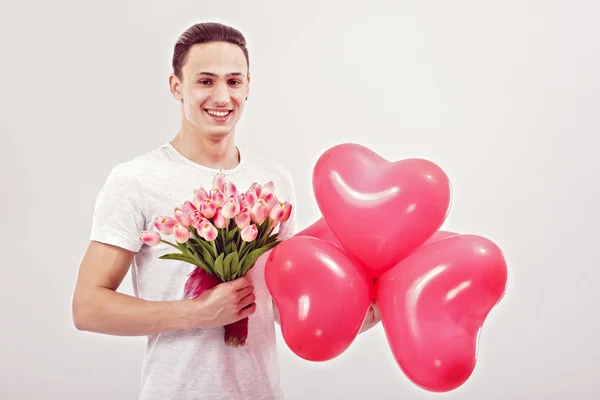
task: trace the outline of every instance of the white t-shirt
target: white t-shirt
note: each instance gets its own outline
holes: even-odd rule
[[[272,300],[264,282],[264,255],[249,272],[255,288],[257,309],[250,317],[248,337],[245,347],[229,347],[224,343],[223,328],[200,329],[175,331],[149,336],[143,364],[140,400],[278,400],[284,398],[280,386]],[[220,171],[196,164],[179,153],[169,142],[160,147],[114,167],[97,197],[90,240],[114,245],[136,252],[131,268],[135,296],[148,300],[176,300],[185,298],[183,289],[188,275],[195,267],[183,262],[159,259],[159,255],[173,252],[174,248],[162,243],[155,247],[140,244],[139,235],[142,230],[153,230],[153,220],[158,215],[173,216],[175,207],[180,206],[187,200],[193,201],[193,190],[201,187],[210,190],[214,175]],[[255,182],[262,185],[271,180],[276,184],[276,197],[293,204],[291,218],[279,227],[280,239],[290,238],[296,231],[295,190],[290,173],[281,166],[238,147],[241,162],[232,170],[221,170],[228,181],[232,181],[240,191],[244,192]]]

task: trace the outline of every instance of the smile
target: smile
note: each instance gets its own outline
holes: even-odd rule
[[[214,117],[221,118],[227,117],[230,114],[232,110],[220,111],[209,110],[205,110],[208,114]]]

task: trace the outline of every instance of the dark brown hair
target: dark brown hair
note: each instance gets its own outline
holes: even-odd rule
[[[240,31],[226,25],[220,23],[210,22],[196,24],[187,29],[178,39],[175,45],[172,62],[173,72],[181,81],[182,77],[182,67],[185,63],[190,49],[193,45],[198,44],[214,42],[225,42],[240,46],[245,56],[249,70],[249,60],[248,51],[246,47],[246,40]]]

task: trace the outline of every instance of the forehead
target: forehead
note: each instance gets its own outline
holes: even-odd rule
[[[188,76],[192,76],[200,72],[209,72],[221,75],[233,73],[238,73],[247,74],[247,63],[243,52],[240,47],[234,44],[221,42],[207,43],[194,45],[190,50],[185,64],[183,68],[184,75]]]

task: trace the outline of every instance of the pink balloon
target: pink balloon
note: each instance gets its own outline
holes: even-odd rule
[[[327,224],[344,248],[367,268],[371,276],[377,277],[418,248],[438,230],[446,218],[450,205],[451,191],[448,176],[435,164],[423,159],[408,159],[395,162],[389,162],[365,147],[355,144],[342,144],[329,149],[318,159],[313,172],[313,185],[316,201]]]
[[[323,218],[319,218],[319,219],[309,226],[296,234],[295,236],[307,236],[317,238],[323,240],[328,243],[331,244],[345,252],[346,250],[333,233]]]
[[[424,246],[433,243],[448,237],[457,235],[457,233],[446,231],[437,231],[422,245]]]
[[[376,298],[381,314],[384,331],[393,354],[400,368],[412,382],[424,389],[435,392],[451,391],[462,385],[471,376],[476,363],[478,338],[485,320],[492,309],[504,295],[507,283],[507,265],[501,249],[492,242],[477,235],[454,235],[422,247],[382,275],[376,284]]]
[[[322,240],[306,236],[299,236],[285,240],[272,250],[266,262],[265,277],[267,285],[279,312],[283,338],[288,346],[296,355],[310,361],[325,361],[337,357],[347,349],[357,336],[365,319],[374,296],[374,287],[363,270],[340,249]]]

